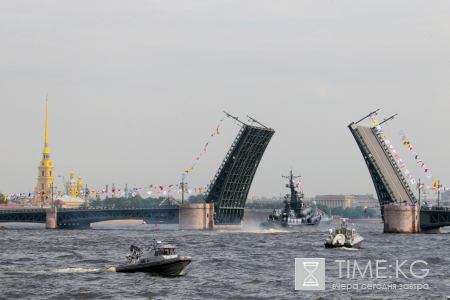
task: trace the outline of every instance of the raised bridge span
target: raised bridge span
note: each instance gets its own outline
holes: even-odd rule
[[[397,163],[384,139],[379,134],[375,126],[369,127],[357,124],[376,112],[373,112],[357,122],[352,122],[348,126],[360,150],[370,174],[380,203],[381,215],[385,223],[385,232],[421,232],[425,230],[430,230],[437,229],[444,226],[450,226],[450,211],[446,208],[440,208],[432,210],[421,208],[414,194]],[[402,229],[406,223],[413,230],[411,231]],[[386,121],[379,123],[380,126]],[[386,209],[390,210],[389,214]]]

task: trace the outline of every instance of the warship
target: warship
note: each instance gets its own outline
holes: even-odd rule
[[[268,220],[260,224],[260,228],[267,228],[301,230],[307,226],[318,226],[321,220],[321,215],[318,210],[315,200],[309,206],[305,206],[303,198],[303,194],[299,187],[294,183],[294,179],[301,176],[294,176],[291,169],[289,176],[282,176],[283,178],[287,178],[290,182],[285,186],[290,189],[290,193],[285,196],[283,202],[285,206],[281,209],[274,209],[272,213],[268,216]]]

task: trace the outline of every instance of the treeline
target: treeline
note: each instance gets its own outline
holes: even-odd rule
[[[363,207],[359,206],[354,208],[348,207],[347,208],[337,207],[331,208],[331,214],[334,215],[341,216],[345,218],[358,219],[371,218],[375,218],[376,216],[376,210],[374,209],[369,208],[365,210]]]

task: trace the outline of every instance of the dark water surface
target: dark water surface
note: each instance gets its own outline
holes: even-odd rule
[[[134,223],[95,223],[92,230],[46,230],[43,224],[6,223],[7,230],[0,230],[0,299],[293,299],[446,299],[450,294],[450,236],[447,229],[440,235],[426,235],[382,234],[382,225],[357,224],[357,228],[366,239],[361,250],[326,249],[322,246],[330,227],[324,227],[309,233],[262,230],[224,231],[191,231],[163,230],[155,231],[153,226]],[[141,273],[124,274],[113,271],[116,265],[123,263],[130,246],[138,240],[148,245],[154,237],[159,240],[178,244],[180,254],[192,256],[193,262],[187,267],[185,276],[166,277]],[[326,258],[326,291],[295,291],[295,258]],[[372,279],[367,273],[362,280],[359,275],[354,279],[346,277],[346,268],[341,269],[343,278],[339,278],[339,270],[337,260],[356,260],[361,267],[365,267],[370,259],[374,269],[376,260],[387,260],[384,266],[407,260],[401,270],[410,278],[396,277],[394,270],[380,270],[380,275],[393,278],[375,278],[375,269]],[[391,289],[361,289],[361,284],[397,284],[429,284],[429,290]],[[409,267],[414,260],[424,260],[428,265],[419,264],[414,267],[416,274],[423,274],[420,269],[429,269],[429,274],[423,279],[411,278]],[[333,284],[359,284],[358,289],[347,291],[332,289]]]

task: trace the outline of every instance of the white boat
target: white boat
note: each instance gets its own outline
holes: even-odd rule
[[[333,232],[333,229],[330,229],[329,236],[326,240],[325,244],[324,244],[326,248],[346,247],[349,248],[361,248],[364,238],[353,228],[349,228],[347,222],[348,218],[341,218],[342,222],[340,228],[336,228]]]

